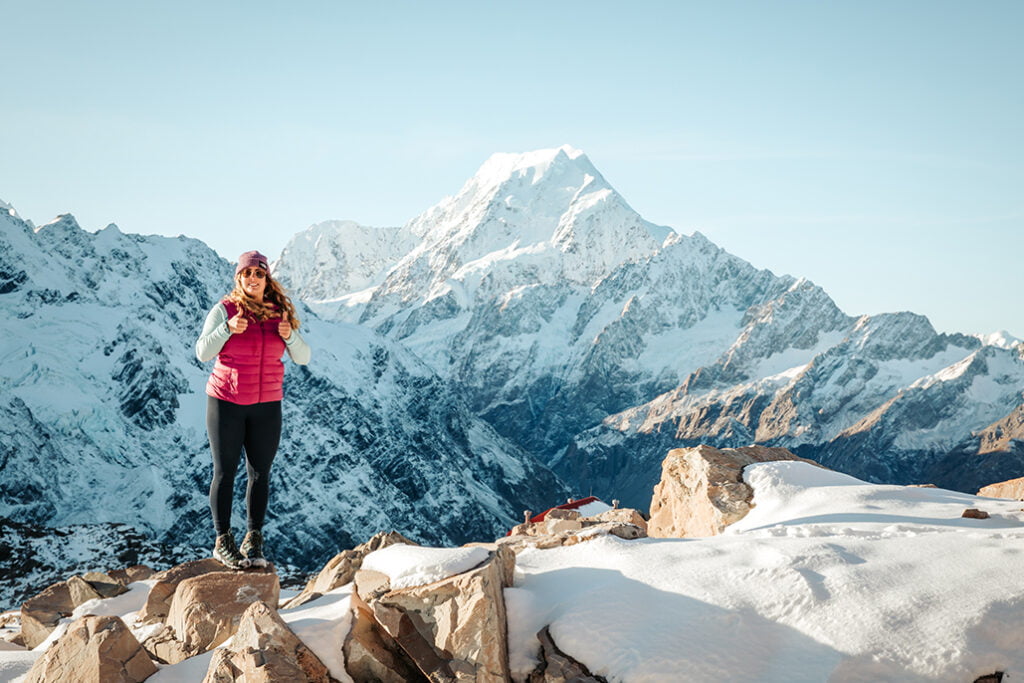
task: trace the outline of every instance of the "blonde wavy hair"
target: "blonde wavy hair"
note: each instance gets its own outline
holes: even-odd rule
[[[235,303],[239,310],[243,310],[260,322],[281,316],[285,312],[293,329],[299,329],[300,321],[296,314],[295,308],[291,301],[280,284],[271,278],[269,272],[265,274],[266,284],[263,301],[258,301],[246,293],[243,287],[242,272],[235,275],[233,290],[224,298]]]

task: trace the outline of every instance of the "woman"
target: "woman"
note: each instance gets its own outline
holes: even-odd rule
[[[286,350],[294,362],[305,366],[310,360],[310,349],[298,332],[300,324],[291,301],[278,283],[271,278],[267,258],[256,250],[241,254],[236,270],[233,290],[209,312],[196,346],[196,354],[200,361],[217,360],[207,384],[207,425],[214,467],[210,493],[210,507],[217,536],[212,556],[231,569],[266,566],[262,531],[269,495],[269,473],[280,439],[284,368],[280,358]],[[233,486],[243,446],[246,456],[248,483],[246,497],[248,530],[240,549],[236,544],[230,526]]]

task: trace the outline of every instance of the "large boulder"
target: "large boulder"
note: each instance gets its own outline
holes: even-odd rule
[[[77,683],[136,683],[142,681],[157,672],[157,668],[126,625],[117,616],[84,616],[71,624],[66,631],[37,661],[24,679],[25,683],[49,683],[55,681],[73,681]]]
[[[204,683],[252,683],[258,681],[289,683],[331,683],[332,679],[327,668],[321,661],[291,630],[276,611],[263,602],[255,602],[246,609],[229,648],[220,650],[211,662]]]
[[[152,576],[156,582],[150,590],[148,594],[146,603],[138,614],[138,620],[143,623],[165,622],[175,592],[179,584],[187,579],[215,572],[222,572],[226,569],[220,562],[211,558],[206,558],[181,564]],[[145,573],[137,569],[134,573],[137,576]],[[130,575],[133,570],[126,570]]]
[[[145,565],[135,565],[122,569],[114,570],[109,572],[109,576],[118,581],[126,585],[135,582],[147,580],[156,574],[155,570]]]
[[[218,646],[234,634],[246,609],[257,600],[275,606],[279,603],[280,589],[277,575],[272,566],[264,570],[256,571],[232,571],[212,572],[184,580],[179,584],[172,600],[166,623],[182,646],[185,653],[199,654]]]
[[[1024,478],[1018,478],[988,485],[978,491],[977,495],[985,497],[1015,500],[1024,500]]]
[[[753,491],[743,480],[743,469],[750,464],[772,461],[794,460],[817,464],[797,456],[785,449],[760,446],[752,446],[733,449],[719,449],[704,445],[696,447],[670,450],[662,464],[661,481],[655,486],[648,529],[649,536],[664,538],[717,536],[729,525],[743,518],[753,506]]]
[[[124,582],[104,573],[91,572],[81,576],[73,576],[67,580],[50,586],[23,604],[21,612],[21,640],[29,649],[34,648],[46,640],[57,626],[62,618],[70,616],[75,608],[90,600],[108,598],[124,593],[127,589]]]
[[[113,573],[94,572],[90,572],[81,576],[81,579],[86,582],[89,586],[99,597],[104,599],[118,596],[127,592],[126,584],[130,582],[115,577]]]
[[[509,547],[501,546],[479,567],[430,584],[391,590],[377,576],[363,582],[357,573],[352,601],[354,609],[367,611],[384,634],[399,647],[427,679],[434,681],[509,681],[507,649],[507,625],[503,589],[512,585],[515,555]]]
[[[282,609],[291,609],[316,599],[336,588],[352,582],[356,573],[361,568],[364,557],[374,551],[398,543],[418,545],[397,532],[379,533],[354,549],[343,550],[331,559],[316,576],[312,578],[301,592],[282,605]]]
[[[27,648],[33,649],[45,641],[56,627],[62,618],[71,616],[76,605],[72,598],[71,592],[66,581],[51,585],[35,596],[26,601],[21,607],[21,633],[23,642]]]

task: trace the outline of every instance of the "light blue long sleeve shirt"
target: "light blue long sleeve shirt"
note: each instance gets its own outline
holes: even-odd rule
[[[210,311],[205,321],[203,329],[195,347],[197,358],[202,362],[206,362],[216,357],[232,334],[228,326],[228,313],[223,303],[218,302]],[[311,357],[311,349],[297,330],[293,329],[289,338],[285,342],[287,352],[292,361],[300,365],[307,365]]]

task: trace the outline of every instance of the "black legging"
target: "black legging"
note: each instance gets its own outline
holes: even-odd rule
[[[262,530],[269,496],[269,472],[279,444],[282,422],[280,401],[268,402],[249,405],[240,405],[208,396],[207,426],[213,459],[214,469],[210,490],[210,506],[217,535],[231,531],[231,516],[234,482],[243,446],[245,450],[248,482],[246,499],[248,530]]]

